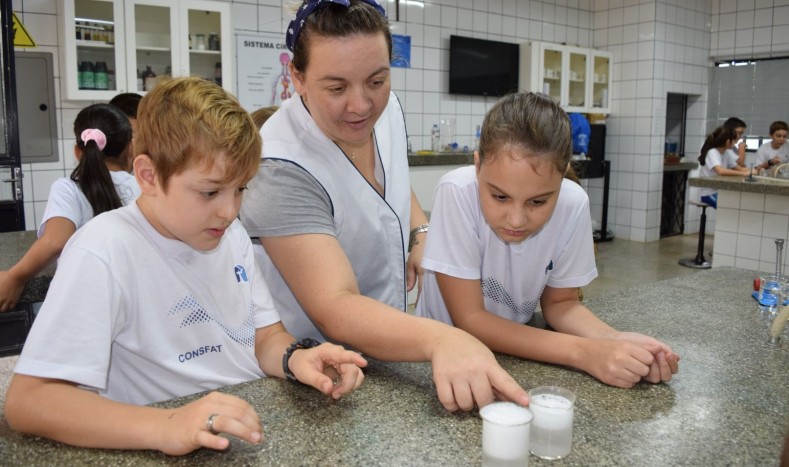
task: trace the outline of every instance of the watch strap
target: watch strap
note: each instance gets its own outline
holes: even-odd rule
[[[289,361],[292,355],[296,350],[313,348],[318,346],[322,343],[312,338],[303,338],[295,340],[286,350],[282,360],[283,371],[287,380],[295,384],[302,384],[295,376],[289,367]]]

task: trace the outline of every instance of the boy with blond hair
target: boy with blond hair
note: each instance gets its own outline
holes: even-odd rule
[[[65,249],[45,301],[22,352],[6,397],[5,417],[13,429],[84,447],[131,449],[155,449],[178,456],[202,447],[225,449],[230,443],[220,432],[257,444],[263,437],[259,418],[250,405],[239,398],[214,392],[176,409],[161,409],[143,405],[273,375],[308,384],[336,398],[358,387],[364,379],[359,367],[367,363],[360,355],[331,344],[319,345],[310,339],[295,341],[284,328],[256,264],[249,237],[236,218],[245,186],[259,167],[261,143],[253,121],[233,97],[214,84],[196,77],[162,80],[140,103],[134,172],[142,192],[136,203],[96,217],[72,237]],[[327,374],[341,378],[336,385]]]

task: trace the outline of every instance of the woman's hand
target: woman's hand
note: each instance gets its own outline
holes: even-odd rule
[[[218,434],[223,433],[237,437],[251,443],[256,444],[262,440],[263,435],[259,417],[250,404],[240,398],[217,392],[212,392],[202,398],[178,408],[166,411],[164,422],[157,424],[160,428],[158,437],[161,441],[160,450],[170,455],[183,455],[203,447],[218,450],[226,449],[230,445],[230,440]]]
[[[421,265],[423,255],[425,246],[425,239],[427,233],[423,232],[415,235],[415,240],[411,247],[406,266],[407,284],[407,290],[411,291],[416,284],[417,286],[417,301],[418,301],[422,288],[422,280],[424,271]]]
[[[359,353],[344,349],[341,345],[325,343],[311,349],[300,349],[293,352],[288,363],[290,369],[298,380],[317,389],[323,393],[337,399],[359,387],[364,382],[364,375],[360,368],[367,366],[367,362]]]

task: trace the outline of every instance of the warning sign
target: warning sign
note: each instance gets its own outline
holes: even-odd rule
[[[13,41],[13,45],[19,47],[37,47],[31,35],[27,31],[21,21],[19,21],[15,13],[13,15],[13,32],[14,36]]]

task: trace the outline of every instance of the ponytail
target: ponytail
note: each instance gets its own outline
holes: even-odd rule
[[[73,125],[78,146],[82,152],[82,157],[70,177],[80,188],[92,207],[94,216],[121,207],[122,203],[118,194],[104,158],[116,160],[119,165],[123,165],[126,149],[131,139],[131,126],[127,117],[117,107],[107,104],[94,104],[80,111]]]
[[[709,151],[714,148],[720,148],[725,146],[727,141],[736,139],[736,131],[732,128],[724,126],[720,126],[707,136],[701,150],[698,160],[701,166],[706,165],[706,158]]]

